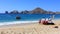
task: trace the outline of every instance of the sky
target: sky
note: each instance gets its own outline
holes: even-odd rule
[[[39,7],[45,10],[50,11],[60,11],[60,0],[0,0],[0,13],[4,13],[6,11],[10,11],[8,12],[15,10],[21,11],[24,10],[32,10],[38,7]]]

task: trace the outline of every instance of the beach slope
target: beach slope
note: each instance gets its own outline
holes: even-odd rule
[[[60,26],[59,22],[60,22],[59,20],[54,20],[54,22],[56,25],[44,25],[37,23],[31,23],[19,24],[7,25],[0,26],[0,34],[60,34]],[[58,28],[53,28],[56,26],[58,26]],[[55,22],[58,22],[58,24],[56,23]]]

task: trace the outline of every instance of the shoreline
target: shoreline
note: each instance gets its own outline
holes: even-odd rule
[[[6,22],[0,23],[0,26],[7,25],[19,24],[23,24],[34,23],[38,23],[40,21],[15,21],[11,22]]]
[[[7,22],[0,22],[0,26],[7,25],[19,24],[23,24],[32,23],[39,23],[39,21],[37,20],[33,20],[35,21],[19,21]],[[54,24],[55,22],[56,24],[59,23],[60,25],[59,21],[60,23],[60,19],[56,19],[52,20]]]

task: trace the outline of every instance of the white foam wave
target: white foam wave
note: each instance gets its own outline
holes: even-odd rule
[[[14,21],[12,22],[6,22],[0,23],[0,25],[5,25],[16,24],[27,23],[36,23],[40,21]]]

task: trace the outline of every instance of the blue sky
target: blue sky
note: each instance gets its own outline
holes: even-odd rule
[[[24,10],[32,10],[37,7],[39,7],[45,10],[52,11],[60,11],[60,0],[0,0],[0,13],[4,13],[6,10],[10,12],[10,11],[15,10],[21,11]]]

